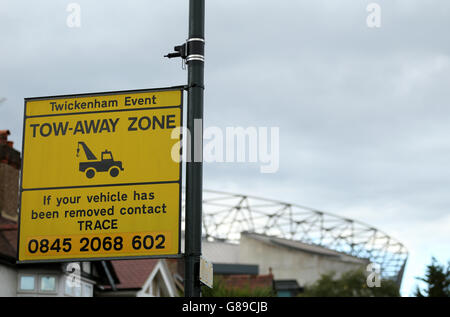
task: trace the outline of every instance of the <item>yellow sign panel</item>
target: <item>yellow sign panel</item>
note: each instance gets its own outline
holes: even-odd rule
[[[117,258],[143,256],[170,256],[179,254],[181,193],[180,133],[172,133],[182,126],[182,88],[159,90],[131,91],[102,94],[37,98],[26,99],[24,128],[19,247],[19,261],[36,261]]]

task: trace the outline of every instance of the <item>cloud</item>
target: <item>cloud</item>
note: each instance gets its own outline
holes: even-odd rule
[[[450,130],[449,119],[450,43],[444,36],[450,27],[448,16],[450,4],[444,1],[379,0],[382,10],[382,28],[370,30],[366,24],[366,2],[324,0],[294,1],[231,0],[208,2],[206,14],[205,126],[280,127],[280,170],[274,174],[260,174],[259,164],[219,163],[204,164],[204,188],[227,190],[301,204],[357,219],[371,224],[403,241],[411,252],[410,266],[433,246],[450,240],[450,236],[442,226],[448,223],[449,189]],[[0,107],[0,128],[8,128],[16,145],[21,148],[23,97],[170,86],[186,83],[186,73],[181,68],[181,60],[164,60],[163,56],[187,38],[187,2],[179,0],[163,1],[81,1],[81,28],[67,28],[66,23],[66,4],[43,0],[36,4],[7,0],[0,5],[0,36],[2,43],[0,66],[0,94],[9,100]],[[447,248],[435,248],[436,256],[449,254]],[[409,284],[412,275],[407,273]]]

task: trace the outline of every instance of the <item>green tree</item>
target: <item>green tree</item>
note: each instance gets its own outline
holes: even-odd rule
[[[266,288],[260,287],[252,288],[248,285],[244,286],[243,288],[239,288],[227,286],[223,278],[219,276],[214,276],[213,289],[205,286],[202,287],[202,296],[205,297],[269,297],[274,296],[273,288]]]
[[[335,278],[336,274],[333,271],[327,274],[323,274],[320,279],[310,286],[306,287],[304,292],[299,296],[306,297],[396,297],[400,296],[399,289],[395,281],[384,279],[380,280],[380,287],[369,287],[367,281],[367,274],[362,270],[357,270],[353,271],[349,271],[342,274],[340,278]]]
[[[446,268],[444,265],[440,265],[436,259],[432,256],[432,262],[427,267],[425,277],[416,278],[426,283],[425,289],[421,290],[417,285],[414,296],[421,297],[450,297],[450,262],[448,263]]]

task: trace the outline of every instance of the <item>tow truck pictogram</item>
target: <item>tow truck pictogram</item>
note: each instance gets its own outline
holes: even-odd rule
[[[106,150],[101,153],[101,160],[98,160],[96,156],[92,152],[84,142],[80,141],[78,143],[76,156],[79,157],[80,145],[83,149],[85,153],[86,157],[88,161],[79,163],[79,171],[85,173],[86,177],[90,179],[94,177],[97,172],[108,172],[113,177],[117,177],[120,171],[125,170],[122,166],[122,161],[114,161],[113,157],[112,152]]]

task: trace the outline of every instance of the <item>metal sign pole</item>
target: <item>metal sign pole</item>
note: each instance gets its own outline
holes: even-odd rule
[[[190,132],[190,139],[188,145],[190,148],[190,161],[188,157],[186,172],[186,201],[185,234],[185,283],[184,285],[186,297],[199,297],[201,293],[199,275],[199,271],[201,251],[202,209],[202,179],[203,159],[202,155],[203,145],[203,105],[204,83],[204,39],[205,17],[205,0],[190,0],[189,5],[189,38],[186,44],[186,49],[187,53],[186,62],[188,66],[188,100],[187,127]]]

